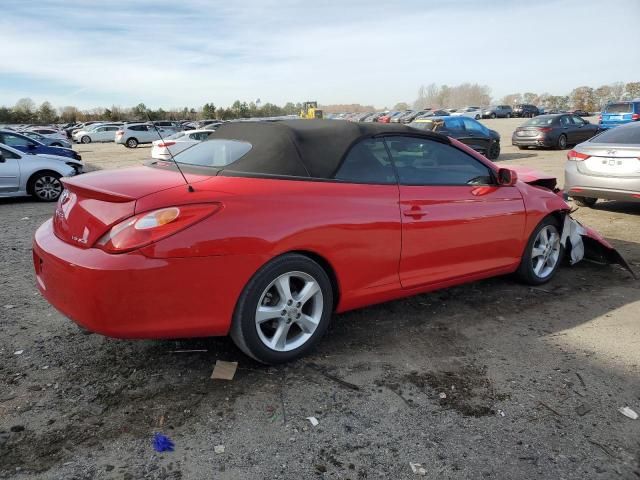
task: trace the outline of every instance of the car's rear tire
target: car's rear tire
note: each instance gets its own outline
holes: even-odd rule
[[[490,116],[491,119],[495,119],[496,118],[496,114],[494,113],[493,112]]]
[[[506,116],[506,118],[511,118],[511,114],[509,113],[507,113]]]
[[[475,120],[480,120],[481,118],[481,116],[480,115],[476,115],[475,118]]]
[[[572,197],[572,198],[575,204],[581,207],[589,207],[589,208],[593,207],[596,203],[598,199],[593,197],[579,197],[581,196],[574,197],[576,196]]]
[[[530,285],[539,285],[547,282],[552,279],[561,263],[564,253],[564,249],[560,241],[561,235],[561,230],[560,223],[554,216],[548,216],[542,220],[533,232],[525,248],[520,264],[516,273],[519,280]]]
[[[137,147],[139,143],[137,139],[135,138],[130,138],[126,140],[125,145],[128,148],[135,148]]]
[[[86,144],[91,143],[91,139],[90,137],[85,135],[81,137],[81,143]]]
[[[566,149],[567,147],[567,138],[565,134],[561,134],[558,138],[556,145],[557,149],[562,150]]]
[[[244,289],[238,300],[233,318],[230,336],[239,348],[249,356],[260,362],[267,364],[276,364],[288,362],[303,356],[311,350],[324,334],[329,324],[333,307],[333,291],[331,282],[327,273],[320,265],[308,257],[300,254],[286,254],[276,258],[261,268],[252,278]]]
[[[29,180],[27,187],[28,192],[39,201],[44,202],[50,202],[57,201],[63,190],[63,186],[60,181],[61,175],[52,171],[41,171],[33,175]]]
[[[487,153],[487,158],[491,160],[497,160],[500,154],[500,143],[496,141],[491,144]]]

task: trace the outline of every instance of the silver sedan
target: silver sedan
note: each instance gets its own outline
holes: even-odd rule
[[[41,201],[56,201],[64,189],[60,177],[73,176],[82,172],[83,166],[81,162],[70,158],[52,155],[36,155],[20,151],[0,143],[0,197],[32,196]]]
[[[591,207],[600,199],[627,201],[640,201],[640,122],[635,122],[610,129],[576,146],[567,155],[568,160],[565,165],[565,191],[578,205]]]

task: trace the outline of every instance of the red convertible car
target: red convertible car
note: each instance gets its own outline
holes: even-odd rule
[[[229,335],[245,353],[264,363],[286,362],[305,354],[323,335],[333,313],[511,272],[526,283],[541,284],[551,279],[559,266],[566,243],[560,240],[570,207],[553,191],[556,180],[525,173],[529,184],[518,180],[515,171],[498,167],[457,140],[401,125],[358,124],[342,121],[300,120],[296,121],[231,123],[221,126],[209,139],[177,155],[174,162],[156,161],[134,168],[91,173],[62,180],[65,186],[53,218],[42,225],[34,235],[33,256],[38,288],[50,303],[81,326],[104,335],[123,338],[168,338]]]

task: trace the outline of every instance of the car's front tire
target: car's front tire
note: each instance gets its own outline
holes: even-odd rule
[[[331,282],[327,273],[318,263],[306,256],[298,254],[286,254],[276,258],[261,268],[252,278],[246,286],[237,302],[230,333],[232,339],[243,352],[258,361],[267,364],[277,364],[291,361],[303,356],[311,350],[324,334],[329,324],[333,306],[333,291]]]
[[[139,143],[137,139],[135,138],[130,138],[126,140],[125,146],[128,148],[135,148],[137,147]]]
[[[30,194],[39,201],[46,202],[50,202],[57,201],[63,190],[63,186],[60,180],[61,176],[57,173],[52,171],[44,171],[34,174],[29,180],[27,189]]]
[[[519,266],[516,272],[517,277],[523,282],[532,285],[539,285],[547,282],[552,279],[561,263],[564,253],[564,249],[560,241],[561,237],[561,230],[560,223],[554,216],[548,216],[542,220],[533,232],[527,244]]]
[[[581,207],[589,207],[589,208],[593,207],[596,203],[598,199],[593,197],[583,197],[577,196],[579,197],[572,197],[573,200],[575,204]]]
[[[91,143],[91,139],[90,137],[85,135],[81,139],[81,143],[86,144]]]
[[[490,116],[491,119],[495,119],[497,117],[495,113],[492,113]]]

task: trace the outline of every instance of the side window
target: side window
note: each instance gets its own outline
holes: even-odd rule
[[[11,147],[27,147],[33,142],[31,142],[25,138],[15,135],[4,133],[4,138],[2,143]]]
[[[465,117],[462,119],[467,132],[482,135],[488,135],[488,129],[478,122],[468,117]]]
[[[571,115],[571,119],[575,125],[580,126],[585,125],[586,123],[583,119],[577,116],[573,115],[572,117]]]
[[[427,139],[395,136],[386,138],[401,185],[431,185],[435,186],[458,185],[484,185],[493,184],[493,177],[489,168],[471,156],[450,145]]]
[[[335,179],[353,183],[390,184],[396,184],[396,179],[393,168],[385,147],[384,141],[380,139],[369,139],[363,140],[352,146],[334,176]]]
[[[571,125],[571,122],[568,116],[562,116],[560,119],[560,125],[563,127],[567,127]]]
[[[115,131],[119,130],[119,127],[115,126],[110,126],[112,127],[107,127],[107,131]]]
[[[466,117],[461,117],[455,116],[457,117],[449,117],[445,118],[445,127],[451,134],[456,135],[461,135],[465,133],[465,128],[463,120]]]
[[[107,128],[105,127],[99,127],[101,128],[97,128],[96,131],[97,132],[102,132],[107,130]]]
[[[0,147],[0,153],[2,153],[3,157],[9,159],[18,159],[21,157],[20,156],[10,151]]]

